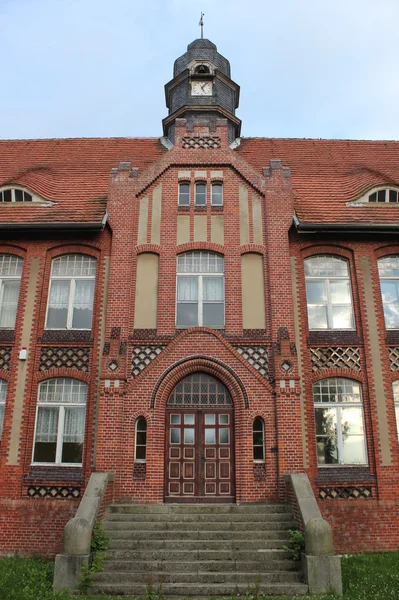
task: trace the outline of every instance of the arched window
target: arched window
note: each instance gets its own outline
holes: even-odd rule
[[[206,205],[206,182],[201,181],[203,182],[196,182],[195,187],[195,205]]]
[[[179,183],[179,189],[178,204],[181,206],[188,206],[190,203],[190,182],[186,181]]]
[[[0,191],[0,203],[12,203],[31,202],[35,200],[40,200],[40,198],[34,197],[28,192],[23,189],[19,188],[7,188]]]
[[[315,413],[317,458],[319,466],[338,464],[342,465],[367,464],[361,384],[353,380],[342,378],[331,378],[316,382],[313,386],[313,396]]]
[[[78,465],[82,463],[84,437],[87,384],[71,378],[54,378],[41,383],[39,387],[33,459],[33,463],[62,464]]]
[[[13,329],[15,326],[15,322],[19,295],[20,283],[23,265],[23,259],[9,254],[0,254],[0,328],[4,328]]]
[[[96,266],[96,260],[89,256],[78,254],[70,254],[52,260],[52,266],[50,287],[47,312],[46,329],[91,329],[92,321]]]
[[[179,255],[177,259],[177,296],[176,327],[183,328],[197,326],[205,326],[213,328],[224,328],[224,257],[214,252],[196,251]]]
[[[213,182],[211,186],[211,204],[217,206],[222,206],[223,204],[223,183],[221,182]]]
[[[260,417],[256,417],[253,422],[253,457],[254,461],[258,462],[264,462],[265,457],[264,448],[264,420]]]
[[[2,437],[2,433],[4,418],[5,407],[7,391],[7,382],[4,380],[0,379],[0,441]]]
[[[338,329],[354,329],[354,322],[351,287],[347,260],[329,255],[321,255],[305,259],[305,270],[309,330]]]
[[[199,74],[210,74],[210,70],[209,66],[203,64],[199,64],[201,65],[196,66],[194,72],[194,73]]]
[[[136,422],[135,443],[135,462],[142,462],[146,461],[147,434],[147,423],[145,417],[139,417]]]
[[[388,256],[378,260],[378,267],[384,315],[386,329],[399,329],[399,256]]]
[[[395,408],[396,420],[397,431],[398,437],[398,442],[399,440],[399,381],[395,381],[394,383],[393,381],[393,391]]]

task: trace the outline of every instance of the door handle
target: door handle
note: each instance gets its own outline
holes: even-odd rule
[[[205,457],[203,456],[201,456],[201,463],[204,464],[205,464]]]

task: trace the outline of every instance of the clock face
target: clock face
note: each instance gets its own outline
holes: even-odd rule
[[[212,94],[212,82],[208,81],[192,81],[191,84],[191,91],[192,95],[199,96],[211,96]]]

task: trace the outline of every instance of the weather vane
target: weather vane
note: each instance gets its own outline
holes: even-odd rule
[[[205,13],[201,12],[201,16],[200,18],[199,25],[201,28],[201,39],[203,39],[203,27],[204,25],[203,20],[204,14]]]

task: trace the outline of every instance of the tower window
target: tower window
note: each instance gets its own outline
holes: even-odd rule
[[[203,64],[201,64],[196,67],[194,71],[197,74],[210,74],[210,70],[208,66]]]
[[[135,456],[135,462],[144,462],[146,459],[147,432],[147,423],[145,417],[139,417],[136,422],[136,433]]]
[[[179,184],[179,193],[178,204],[181,206],[188,206],[190,203],[190,183],[188,182],[182,182],[180,183]]]
[[[256,417],[253,422],[253,455],[254,461],[258,461],[263,462],[264,460],[264,423],[262,417]]]
[[[206,183],[204,182],[197,182],[195,185],[195,204],[198,205],[206,205]]]

